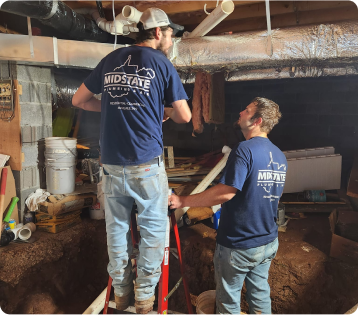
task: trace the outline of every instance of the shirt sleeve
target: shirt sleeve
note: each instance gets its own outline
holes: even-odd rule
[[[177,72],[173,65],[170,62],[169,69],[169,75],[166,82],[166,86],[164,94],[165,100],[167,104],[170,104],[176,101],[181,100],[185,100],[189,99],[184,89],[183,85]]]
[[[88,90],[95,94],[99,94],[102,93],[102,80],[103,78],[102,71],[105,58],[100,61],[100,62],[84,81],[84,83]]]
[[[250,159],[251,161],[250,155],[250,151],[246,148],[238,146],[238,148],[230,153],[228,160],[222,175],[219,181],[219,183],[236,188],[241,191],[248,175],[250,171],[250,164],[251,166]]]

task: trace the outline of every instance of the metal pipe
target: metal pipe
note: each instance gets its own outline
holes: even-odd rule
[[[2,4],[0,10],[11,13],[38,19],[44,24],[52,27],[61,32],[68,34],[72,39],[81,40],[103,42],[107,42],[110,35],[100,29],[93,20],[75,12],[62,1],[56,1],[49,0],[47,1],[6,1]]]

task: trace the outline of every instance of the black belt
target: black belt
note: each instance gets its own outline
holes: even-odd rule
[[[163,156],[161,155],[157,157],[156,157],[149,161],[141,164],[146,165],[151,164],[158,164],[159,166],[160,162],[164,161],[163,160]]]

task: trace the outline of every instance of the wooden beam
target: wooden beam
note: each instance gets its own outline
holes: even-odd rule
[[[125,5],[130,5],[143,12],[145,10],[152,7],[156,7],[161,9],[165,11],[168,15],[180,13],[185,13],[197,11],[203,11],[205,3],[207,4],[207,10],[215,9],[217,2],[218,1],[153,1],[114,1],[115,10],[116,14],[119,14]],[[66,1],[66,4],[73,9],[84,8],[96,8],[96,1]],[[262,0],[245,0],[243,1],[234,1],[235,6],[241,6],[249,4],[262,2]],[[102,5],[104,10],[110,10],[112,13],[112,1],[102,1]]]
[[[358,20],[358,8],[350,6],[337,9],[320,10],[319,12],[313,11],[302,12],[271,16],[271,21],[272,29],[313,24],[317,24],[342,21],[347,20]],[[207,35],[214,35],[230,31],[234,33],[259,30],[265,30],[267,26],[266,23],[266,17],[260,17],[256,18],[252,18],[230,21],[223,21]],[[187,25],[185,30],[190,31],[192,30],[198,25]]]
[[[296,2],[290,1],[272,1],[270,4],[270,8],[271,16],[289,13],[311,11],[347,7],[352,7],[356,5],[350,1],[300,1]],[[265,3],[256,3],[235,8],[234,12],[227,17],[224,21],[243,19],[257,17],[265,17],[266,15]],[[180,14],[172,14],[170,17],[175,23],[183,25],[194,24],[200,24],[207,16],[203,10],[195,12],[189,13],[188,12]]]

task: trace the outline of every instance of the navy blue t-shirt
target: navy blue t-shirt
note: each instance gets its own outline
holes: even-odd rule
[[[276,223],[277,215],[278,203],[283,191],[285,181],[287,166],[287,161],[285,156],[269,139],[262,137],[255,137],[238,144],[231,152],[219,183],[237,188],[238,190],[235,196],[230,200],[223,204],[221,212],[220,221],[217,237],[217,243],[228,248],[243,249],[253,248],[267,244],[273,241],[278,235],[278,227]]]
[[[148,47],[132,46],[115,50],[104,58],[84,81],[85,86],[94,94],[102,93],[101,106],[101,127],[100,132],[101,162],[105,164],[120,165],[135,165],[144,163],[163,153],[162,133],[162,121],[164,113],[164,102],[168,105],[177,100],[188,99],[179,77],[174,67],[162,52]]]

